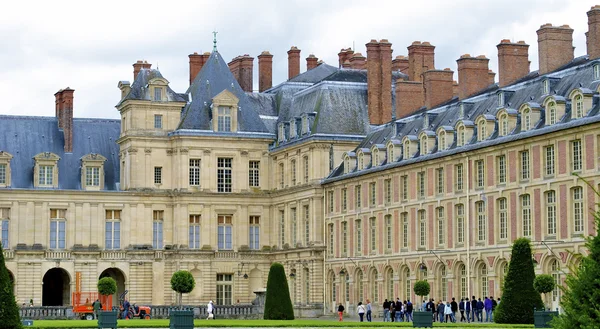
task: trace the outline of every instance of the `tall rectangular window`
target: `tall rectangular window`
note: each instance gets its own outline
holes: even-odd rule
[[[443,207],[439,207],[437,208],[436,209],[437,221],[438,225],[437,229],[438,237],[438,244],[442,246],[445,242],[445,234],[446,230],[445,229],[444,208]]]
[[[371,182],[369,185],[370,195],[370,206],[372,207],[376,206],[376,184],[375,182]]]
[[[403,201],[407,201],[409,196],[408,195],[408,177],[409,176],[405,175],[401,177],[402,183],[402,199]]]
[[[308,156],[304,156],[306,157],[303,157],[303,161],[304,165],[303,164],[304,170],[304,183],[308,183],[309,181],[309,160]]]
[[[385,199],[385,203],[387,204],[390,204],[392,200],[392,188],[391,179],[385,179],[384,182]]]
[[[9,228],[10,212],[10,208],[0,208],[0,242],[2,246],[3,249],[8,249],[10,248],[9,241]]]
[[[476,170],[476,187],[479,188],[483,188],[485,183],[484,182],[485,176],[484,165],[484,161],[482,160],[477,160],[476,162],[475,160]]]
[[[152,243],[153,249],[163,249],[163,232],[164,214],[164,210],[153,210],[153,238]]]
[[[291,168],[291,185],[294,186],[296,185],[297,167],[296,164],[296,160],[291,160],[290,164]]]
[[[66,209],[51,209],[50,214],[50,249],[65,249],[66,227]]]
[[[282,161],[278,166],[279,187],[281,189],[283,189],[285,186],[285,173],[284,164]]]
[[[156,185],[162,184],[162,167],[154,167],[154,184],[158,184]]]
[[[359,219],[358,218],[355,222],[356,242],[355,241],[356,248],[356,252],[360,254],[362,251],[362,221]]]
[[[260,185],[260,161],[249,161],[249,186],[252,187],[259,187]]]
[[[347,190],[348,189],[344,188],[341,190],[342,196],[341,195],[342,203],[342,211],[346,211],[347,209]]]
[[[361,185],[356,185],[355,188],[355,199],[356,209],[360,209],[361,207]]]
[[[499,226],[499,239],[502,240],[506,240],[507,238],[507,228],[508,224],[507,209],[507,199],[505,198],[501,198],[497,200],[498,204]]]
[[[574,227],[574,232],[579,233],[584,232],[584,219],[583,196],[583,188],[579,187],[572,188],[573,211]]]
[[[532,235],[532,233],[530,200],[530,196],[527,194],[521,195],[522,217],[523,236],[527,237]]]
[[[521,167],[521,180],[528,180],[530,176],[529,155],[529,151],[522,151],[521,153],[520,151]]]
[[[249,219],[249,248],[252,250],[259,250],[260,248],[260,216],[250,216]]]
[[[463,190],[463,166],[462,164],[458,164],[456,165],[455,166],[455,177],[456,181],[455,185],[457,193],[458,192],[462,192]]]
[[[505,184],[506,182],[506,159],[505,155],[502,155],[497,157],[497,170],[498,184]]]
[[[427,235],[426,228],[426,217],[425,210],[419,210],[418,212],[419,232],[419,246],[421,247],[425,247],[426,245],[426,239]]]
[[[218,130],[216,131],[223,132],[230,132],[231,130],[231,107],[222,106],[218,106]]]
[[[370,237],[371,251],[372,253],[376,252],[376,232],[377,234],[376,225],[376,219],[375,217],[371,217],[370,220]]]
[[[86,166],[86,186],[92,187],[91,186],[97,187],[100,186],[100,167],[94,167]]]
[[[334,226],[333,224],[329,224],[328,232],[329,236],[329,246],[328,250],[330,255],[333,255],[334,253],[335,238],[334,237]]]
[[[437,168],[436,171],[437,190],[437,194],[443,194],[444,192],[444,172],[443,168]]]
[[[285,212],[284,210],[280,210],[279,213],[279,243],[280,247],[283,247],[285,243]]]
[[[554,145],[550,145],[545,147],[545,175],[548,176],[553,176],[555,173],[555,154]]]
[[[478,220],[477,227],[477,231],[478,241],[485,241],[486,237],[486,220],[485,203],[482,201],[478,202],[476,202],[477,220]]]
[[[404,248],[408,248],[409,242],[409,230],[408,213],[404,211],[401,215],[402,227],[402,247]]]
[[[217,158],[217,191],[223,193],[228,193],[232,192],[232,158]]]
[[[218,215],[218,250],[229,250],[233,249],[232,244],[232,215]]]
[[[393,234],[392,219],[392,215],[386,215],[384,221],[385,221],[386,235],[386,249],[390,251],[392,250],[393,240]]]
[[[52,186],[53,184],[53,174],[54,166],[50,165],[40,165],[39,168],[38,172],[39,176],[38,185],[41,186]]]
[[[341,223],[342,227],[341,244],[342,242],[342,256],[345,257],[347,256],[348,246],[348,233],[347,222],[345,221]]]
[[[157,101],[161,101],[162,99],[162,87],[155,87],[154,90],[154,100]]]
[[[297,210],[294,206],[293,208],[290,208],[290,215],[291,227],[290,242],[292,247],[296,247],[297,231],[298,227],[297,220]]]
[[[201,233],[201,215],[189,215],[188,241],[188,247],[191,249],[200,249],[201,245],[201,239],[200,241]]]
[[[189,185],[192,186],[200,186],[200,168],[201,160],[199,159],[189,159]]]
[[[217,274],[216,299],[216,305],[232,305],[232,289],[233,285],[232,274]]]
[[[423,171],[417,173],[417,190],[419,198],[424,198],[425,196],[425,172]]]
[[[582,153],[581,140],[575,140],[571,142],[572,158],[572,171],[577,172],[582,170]]]
[[[328,191],[327,194],[328,197],[327,202],[329,213],[333,213],[334,211],[334,191]]]
[[[3,185],[7,184],[7,177],[6,173],[7,165],[5,164],[0,164],[0,185]]]
[[[556,196],[555,191],[551,190],[546,192],[546,206],[547,228],[547,235],[556,235]]]
[[[461,244],[464,243],[465,231],[465,220],[464,215],[465,217],[464,205],[459,203],[456,207],[457,229],[457,243]]]
[[[162,129],[163,125],[163,116],[158,114],[154,115],[154,128],[157,129]]]
[[[109,250],[114,249],[120,249],[120,236],[121,210],[105,210],[105,249]]]
[[[308,204],[303,206],[304,218],[304,245],[308,247],[310,240],[310,215],[309,208]]]

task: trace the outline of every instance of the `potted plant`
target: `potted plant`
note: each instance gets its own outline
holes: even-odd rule
[[[170,329],[193,329],[194,325],[193,320],[193,310],[190,309],[184,310],[182,306],[182,294],[191,292],[195,286],[195,281],[192,274],[189,271],[181,270],[174,273],[171,279],[171,289],[178,293],[178,300],[179,310],[170,310]]]
[[[415,311],[413,318],[413,327],[433,327],[433,319],[431,313],[422,310],[420,311]],[[416,281],[413,288],[416,295],[420,297],[419,303],[422,298],[430,293],[430,284],[425,280]]]
[[[534,310],[534,328],[551,328],[550,322],[554,316],[558,316],[558,311],[552,311],[550,306],[545,309],[543,307],[542,310]],[[550,275],[546,274],[542,274],[535,277],[533,284],[534,288],[538,293],[546,295],[548,293],[554,290],[556,285],[554,278]]]
[[[107,299],[108,301],[108,296],[115,294],[117,290],[116,282],[113,278],[109,277],[104,277],[99,280],[97,284],[98,292],[100,296],[100,300],[106,304]],[[117,319],[118,311],[114,310],[102,311],[104,310],[100,309],[98,315],[98,328],[117,328]]]

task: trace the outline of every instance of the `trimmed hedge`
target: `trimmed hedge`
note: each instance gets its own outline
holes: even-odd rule
[[[271,266],[268,277],[264,315],[264,320],[294,320],[294,314],[287,281],[283,265],[279,263],[273,263]]]
[[[182,293],[189,293],[194,290],[195,284],[195,280],[190,271],[181,270],[174,273],[170,281],[172,290],[178,293],[179,300],[178,303],[180,306],[182,303]]]
[[[535,276],[530,240],[526,238],[519,238],[514,241],[512,248],[511,258],[504,285],[502,300],[494,312],[494,319],[496,323],[513,324],[534,324],[534,308],[541,309],[543,305],[540,295],[534,288],[533,284]]]
[[[16,301],[13,290],[13,286],[10,279],[5,263],[3,250],[0,242],[0,328],[5,329],[23,328],[22,326]]]

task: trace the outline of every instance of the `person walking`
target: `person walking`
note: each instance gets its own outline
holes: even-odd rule
[[[477,300],[475,296],[472,296],[471,305],[472,314],[471,319],[472,323],[473,321],[474,323],[477,316],[476,314],[477,312]]]
[[[459,310],[461,315],[460,320],[460,322],[465,322],[465,305],[464,298],[461,298],[461,301],[459,303]]]
[[[479,298],[476,305],[477,305],[477,317],[479,322],[483,322],[483,315],[484,305],[483,301]]]
[[[130,303],[126,298],[123,304],[123,319],[128,319],[129,313]]]
[[[395,310],[395,321],[399,323],[402,317],[402,303],[398,297],[397,300],[394,306]]]
[[[412,322],[413,320],[413,305],[410,300],[411,299],[407,299],[406,308],[406,322]]]
[[[455,321],[453,318],[453,316],[452,307],[450,302],[446,302],[446,305],[444,309],[445,320],[446,324],[447,322],[451,322],[454,323]]]
[[[207,315],[207,320],[210,319],[214,319],[214,307],[213,302],[211,299],[207,305],[207,311],[208,317]]]
[[[96,320],[98,319],[99,311],[101,310],[102,306],[100,301],[98,300],[100,299],[96,299],[96,301],[94,301],[92,305],[93,309],[94,319]]]
[[[390,304],[387,299],[385,299],[382,305],[383,311],[383,320],[384,322],[388,322],[389,320],[389,308]]]
[[[393,322],[395,321],[395,313],[396,315],[395,306],[395,301],[394,303],[393,298],[391,298],[389,302],[389,311],[390,321]]]
[[[465,305],[466,319],[469,324],[471,321],[472,304],[467,297],[466,299],[465,297]]]
[[[445,309],[446,307],[444,303],[440,300],[439,299],[437,306],[436,312],[439,319],[439,322],[442,323],[444,322]]]
[[[458,305],[454,297],[453,297],[451,302],[450,303],[452,313],[451,314],[451,319],[453,323],[456,322],[456,313],[458,310]]]
[[[492,309],[493,311],[493,306],[492,299],[489,299],[486,295],[484,302],[484,307],[486,316],[485,318],[485,322],[493,322],[493,314]]]
[[[363,318],[365,313],[366,312],[365,307],[362,303],[363,302],[359,302],[357,308],[357,312],[359,316],[360,320],[360,322],[363,322]]]
[[[369,299],[367,299],[366,314],[366,320],[369,322],[373,321],[372,320],[372,307],[371,303]]]
[[[339,319],[340,322],[343,321],[343,313],[345,309],[343,305],[340,303],[338,307],[338,311]]]

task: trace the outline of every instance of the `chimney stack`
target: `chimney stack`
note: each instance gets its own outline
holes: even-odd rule
[[[381,75],[381,109],[380,116],[382,124],[392,120],[392,48],[392,44],[386,39],[381,39],[379,43],[381,60],[380,58],[382,74]]]
[[[258,57],[259,75],[259,92],[262,92],[272,87],[272,63],[273,55],[267,51],[263,51]]]
[[[240,56],[235,57],[228,65],[232,73],[238,82],[241,88],[246,92],[252,92],[253,84],[253,62],[254,58],[249,56],[248,53]]]
[[[306,59],[307,69],[307,71],[312,69],[318,66],[318,59],[314,54],[310,54]]]
[[[210,53],[206,52],[203,54],[198,54],[197,52],[193,52],[195,53],[189,55],[189,75],[190,85],[191,85],[202,68],[205,63],[207,62],[210,55]]]
[[[74,90],[68,87],[60,90],[55,94],[56,114],[58,121],[58,128],[63,130],[64,136],[64,153],[73,153],[73,108]]]
[[[354,53],[354,51],[350,48],[346,48],[348,49],[341,49],[341,50],[338,54],[339,63],[339,67],[344,67],[344,64],[347,60],[348,62]]]
[[[453,95],[453,76],[454,72],[449,68],[442,70],[429,70],[423,73],[425,97],[424,99],[426,108],[430,109],[452,99]]]
[[[480,91],[489,86],[489,70],[488,66],[489,60],[483,55],[472,57],[468,54],[464,54],[457,60],[458,68],[459,92],[459,99],[464,99],[475,94]]]
[[[349,60],[349,67],[353,69],[366,69],[367,65],[367,59],[360,53],[353,53],[352,57]]]
[[[62,97],[63,89],[60,89],[59,91],[54,94],[55,98],[55,117],[56,117],[58,121],[58,125],[59,129],[62,129],[63,122],[62,121]]]
[[[541,26],[539,30],[537,30],[538,38],[539,68],[539,74],[542,75],[551,72],[572,61],[574,57],[573,37],[572,39],[573,30],[568,25],[558,26],[553,26],[549,23]]]
[[[422,74],[426,71],[435,69],[434,62],[434,53],[435,47],[428,42],[414,41],[408,48],[408,58],[409,64],[408,73],[410,81],[422,81]]]
[[[494,84],[495,82],[495,77],[496,73],[491,70],[488,70],[488,85]]]
[[[600,57],[600,4],[592,7],[587,13],[588,19],[588,32],[586,32],[587,53],[591,61]]]
[[[352,68],[350,60],[346,60],[344,63],[343,62],[341,67],[344,68]]]
[[[145,61],[139,60],[137,60],[136,63],[133,64],[134,69],[133,73],[134,75],[134,80],[133,78],[134,82],[139,72],[142,70],[140,69],[151,69],[151,64],[144,60]]]
[[[368,109],[369,119],[371,124],[382,124],[391,120],[391,113],[392,109],[391,98],[391,79],[392,75],[391,66],[392,52],[391,45],[386,38],[378,42],[374,39],[366,44],[367,50],[367,74],[368,96]]]
[[[416,81],[404,81],[399,78],[396,82],[395,94],[396,108],[396,119],[400,119],[408,116],[423,106],[424,102],[424,94],[423,83]]]
[[[296,76],[299,75],[300,71],[300,52],[302,51],[295,46],[292,46],[288,52],[288,80],[291,79]]]
[[[399,71],[402,73],[406,74],[408,73],[409,65],[409,61],[408,57],[402,56],[396,56],[396,58],[392,60],[392,70],[395,71]]]
[[[528,59],[528,50],[529,46],[523,40],[513,44],[509,39],[504,39],[497,45],[498,53],[498,61],[499,87],[501,88],[510,84],[524,77],[529,74],[530,66],[529,68],[530,62]]]

